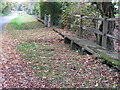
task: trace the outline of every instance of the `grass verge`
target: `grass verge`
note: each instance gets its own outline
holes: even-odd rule
[[[26,14],[22,14],[20,15],[16,18],[11,21],[7,26],[10,30],[26,30],[33,29],[41,27],[42,27],[44,26],[39,26],[40,24],[41,23],[37,22],[36,18],[35,20],[33,16]]]
[[[5,13],[7,14],[0,13],[0,17],[6,16],[10,14],[11,13]]]

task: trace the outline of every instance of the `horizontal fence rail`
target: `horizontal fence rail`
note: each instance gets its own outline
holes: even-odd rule
[[[50,14],[48,15],[45,14],[44,17],[44,19],[39,18],[41,17],[36,16],[36,19],[41,22],[47,27],[51,27],[51,15]]]
[[[99,20],[103,21],[104,19],[105,18],[100,18],[88,16],[76,15],[73,16],[83,19],[90,19]]]
[[[74,26],[78,26],[80,28],[78,32],[80,34],[78,35],[82,37],[84,35],[82,35],[84,30],[93,31],[91,32],[98,34],[96,35],[101,35],[102,37],[102,46],[106,48],[107,48],[107,39],[108,37],[112,39],[119,40],[120,42],[120,38],[118,35],[118,37],[113,35],[107,34],[108,30],[108,25],[109,23],[107,22],[111,21],[115,21],[119,22],[120,20],[120,18],[100,18],[88,16],[78,15],[74,15],[74,17],[80,18],[80,25],[76,25]],[[104,22],[103,23],[103,31],[102,32],[98,29],[91,27],[86,27],[82,25],[83,21],[82,19],[90,19],[100,21]],[[71,24],[73,25],[75,24]]]
[[[88,30],[100,35],[105,35],[98,29],[87,27],[83,27],[84,30]]]
[[[64,23],[67,25],[71,25],[72,24],[74,26],[80,28],[78,30],[78,34],[77,32],[78,36],[83,37],[83,31],[86,31],[87,30],[92,32],[98,35],[101,35],[102,37],[102,46],[106,48],[107,48],[107,39],[108,37],[112,39],[114,39],[120,41],[120,37],[119,36],[115,36],[107,33],[108,31],[108,25],[109,23],[107,22],[111,21],[115,21],[119,22],[120,20],[120,18],[100,18],[88,16],[78,15],[74,15],[74,17],[79,18],[80,18],[80,23],[79,24],[69,23]],[[83,26],[83,19],[89,19],[93,20],[102,21],[103,23],[103,31],[99,31],[101,30],[94,28],[96,27],[89,27]],[[43,22],[45,26],[50,27],[51,27],[51,15],[49,15],[51,14],[47,15],[45,13]]]
[[[111,21],[120,21],[120,18],[109,18],[106,20]]]
[[[106,34],[106,36],[111,38],[114,39],[119,40],[120,42],[120,37],[118,35],[118,37],[108,34]]]

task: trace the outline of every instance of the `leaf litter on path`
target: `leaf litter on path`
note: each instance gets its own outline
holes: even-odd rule
[[[3,84],[4,87],[30,87],[34,88],[41,87],[56,87],[61,88],[59,87],[70,88],[81,88],[85,87],[92,88],[114,88],[119,87],[119,73],[110,71],[110,68],[104,64],[101,64],[100,60],[95,58],[94,56],[85,55],[81,55],[71,50],[70,49],[68,45],[64,44],[63,39],[61,36],[59,36],[49,28],[42,28],[38,29],[17,31],[14,30],[11,32],[6,31],[4,34],[4,40],[3,45],[4,43],[2,57],[6,59],[6,61],[3,65],[3,71],[5,80]],[[12,39],[10,38],[12,35]],[[17,46],[17,50],[15,49]]]

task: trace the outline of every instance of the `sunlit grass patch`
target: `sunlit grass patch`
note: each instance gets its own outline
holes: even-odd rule
[[[0,13],[0,17],[6,16],[10,14],[11,13],[5,13],[7,14]]]
[[[32,20],[33,16],[25,14],[21,15],[20,15],[16,18],[12,20],[11,24],[18,24],[19,25],[23,23],[36,21],[37,20],[33,19]]]
[[[120,17],[120,14],[118,13],[114,15],[117,17]]]
[[[41,58],[45,57],[43,58],[47,57],[50,57],[52,53],[51,54],[52,50],[53,52],[52,47],[47,47],[42,45],[38,45],[34,43],[25,42],[17,46],[17,49],[21,51],[25,54],[27,58],[35,57],[36,59],[36,57]]]
[[[0,13],[0,17],[3,17],[3,15],[4,14]]]
[[[24,30],[33,29],[41,27],[43,27],[43,25],[39,22],[32,16],[31,15],[23,14],[24,15],[19,15],[18,17],[14,19],[7,25],[9,30]]]

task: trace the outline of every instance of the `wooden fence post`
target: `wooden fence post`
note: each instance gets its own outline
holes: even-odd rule
[[[45,13],[44,18],[44,25],[47,26],[47,15]]]
[[[49,13],[48,18],[48,28],[51,27],[51,15]]]
[[[83,37],[82,33],[83,35],[82,23],[82,15],[80,15],[80,23],[78,32],[78,36],[82,38]]]
[[[103,21],[103,31],[102,42],[102,46],[106,48],[107,48],[107,36],[106,35],[108,31],[108,22],[106,16]]]

